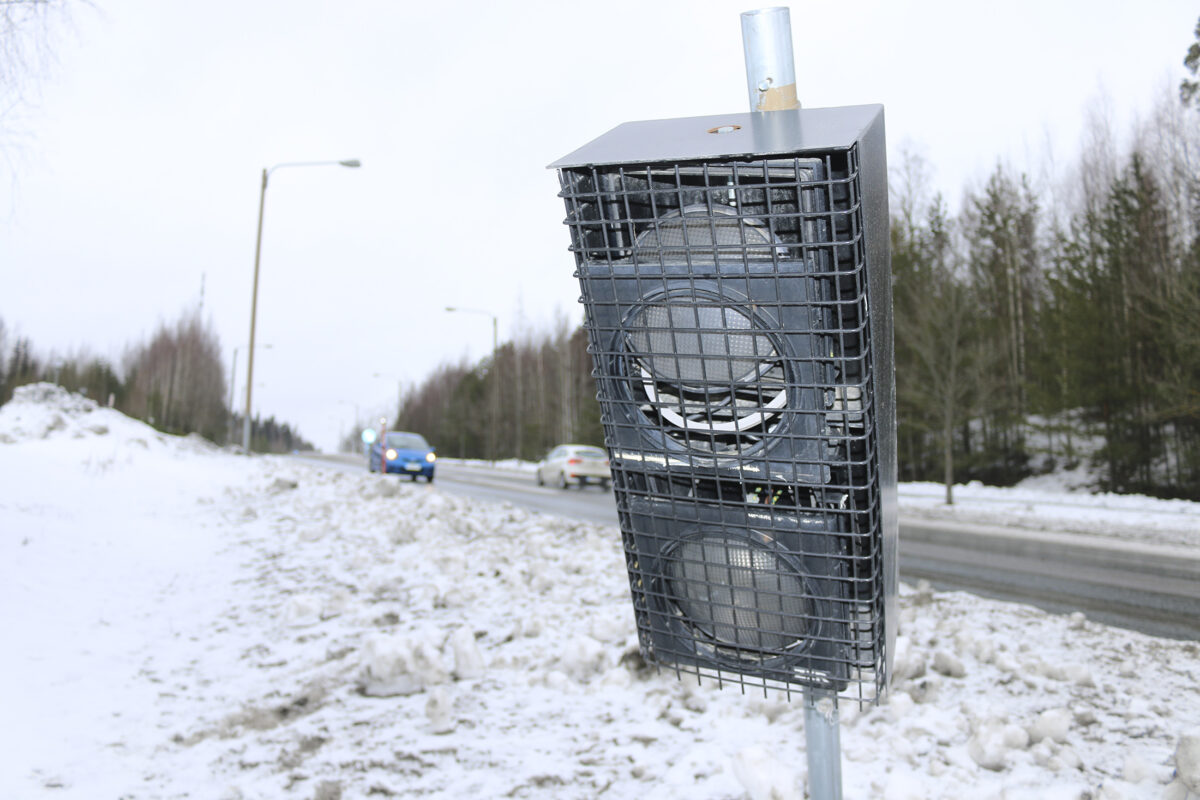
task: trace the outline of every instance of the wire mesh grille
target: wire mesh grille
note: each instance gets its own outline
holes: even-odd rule
[[[854,692],[862,703],[876,698],[885,685],[884,591],[872,360],[858,151],[850,148],[804,156],[563,168],[559,174],[581,289],[643,657],[660,667],[766,691],[811,687]]]

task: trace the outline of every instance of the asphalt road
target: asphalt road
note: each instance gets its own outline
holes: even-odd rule
[[[1091,619],[1155,635],[1200,641],[1200,557],[1179,548],[1146,547],[1095,537],[902,518],[900,529],[900,571],[902,580],[926,579],[939,589],[962,590],[999,599],[1028,603],[1058,614],[1081,610]],[[447,492],[601,524],[618,525],[612,492],[596,487],[561,489],[536,486],[532,474],[444,462],[439,463],[435,486]],[[363,460],[328,457],[323,462],[351,470],[365,470]]]

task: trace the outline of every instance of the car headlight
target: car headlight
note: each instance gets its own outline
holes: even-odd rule
[[[431,463],[436,461],[436,454],[432,452],[426,453],[425,460]]]
[[[394,460],[397,456],[397,451],[394,449],[388,449],[385,453],[385,457],[389,460]]]

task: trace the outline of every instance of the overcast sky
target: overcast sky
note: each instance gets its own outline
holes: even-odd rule
[[[267,194],[257,335],[260,345],[255,367],[255,411],[291,423],[320,448],[331,449],[359,415],[393,409],[400,383],[413,384],[444,360],[477,359],[491,351],[491,323],[487,316],[444,312],[452,304],[495,313],[502,341],[518,330],[582,320],[556,177],[544,166],[624,121],[743,112],[747,107],[739,12],[764,6],[726,0],[430,3],[296,0],[286,3],[99,0],[78,8],[53,39],[58,61],[38,83],[40,97],[0,142],[8,163],[0,173],[0,318],[45,356],[80,351],[119,360],[123,349],[200,302],[221,338],[227,371],[238,346],[237,407],[243,403],[260,170],[281,163],[359,158],[364,166],[284,168],[272,174]],[[924,154],[953,209],[965,185],[981,182],[1000,159],[1036,173],[1049,149],[1061,164],[1074,156],[1088,107],[1104,96],[1120,133],[1183,75],[1182,63],[1199,12],[1193,1],[969,3],[812,0],[791,8],[799,96],[805,107],[884,103],[890,159],[904,146]]]

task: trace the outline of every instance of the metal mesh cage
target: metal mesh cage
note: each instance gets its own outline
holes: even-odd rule
[[[887,286],[886,221],[880,234],[877,206],[864,202],[864,191],[879,191],[878,141],[868,144],[870,169],[864,174],[862,142],[786,153],[573,164],[558,168],[581,288],[641,647],[648,662],[680,672],[790,693],[796,686],[855,692],[860,701],[876,698],[887,685],[889,603],[894,596],[893,520],[894,456],[891,398],[890,294]]]

